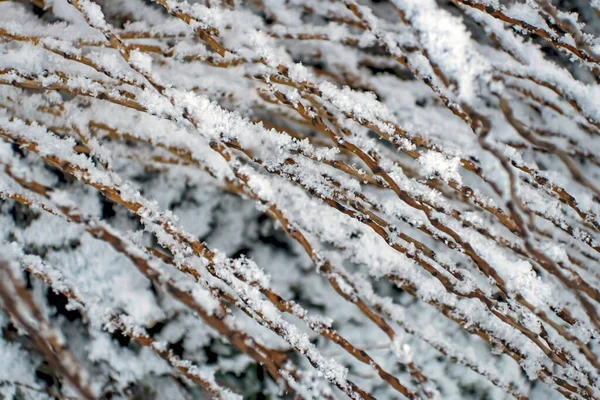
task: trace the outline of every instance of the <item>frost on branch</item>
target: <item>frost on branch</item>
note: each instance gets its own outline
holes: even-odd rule
[[[473,399],[600,398],[600,85],[600,5],[599,1],[389,0],[383,1],[241,0],[3,0],[0,11],[0,399],[352,398]]]

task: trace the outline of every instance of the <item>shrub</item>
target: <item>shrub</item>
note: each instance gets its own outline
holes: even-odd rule
[[[599,5],[597,1],[376,0],[212,0],[188,2],[177,0],[39,0],[0,2],[0,304],[0,396],[10,399],[85,398],[189,399],[194,398],[458,398],[600,398],[598,350],[600,286],[600,100]]]

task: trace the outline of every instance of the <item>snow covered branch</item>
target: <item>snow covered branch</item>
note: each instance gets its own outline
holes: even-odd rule
[[[0,0],[0,361],[0,398],[99,398],[377,398],[444,399],[485,398],[600,398],[600,4],[595,0],[451,0],[248,0]]]

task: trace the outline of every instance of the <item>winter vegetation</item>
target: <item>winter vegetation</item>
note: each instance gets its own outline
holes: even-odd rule
[[[402,399],[600,399],[600,0],[0,0],[0,399]]]

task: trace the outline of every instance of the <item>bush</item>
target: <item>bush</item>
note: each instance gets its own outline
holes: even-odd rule
[[[376,0],[212,0],[188,2],[177,0],[37,0],[0,2],[0,302],[0,397],[10,399],[85,398],[189,399],[194,398],[427,398],[599,398],[600,206],[600,50],[600,4],[596,1]]]

